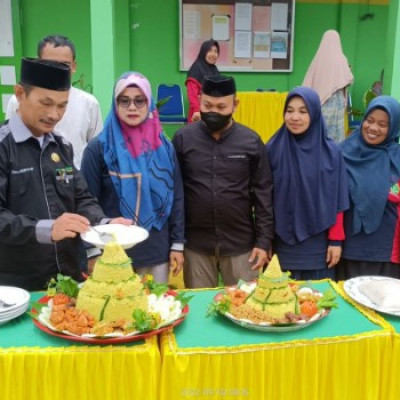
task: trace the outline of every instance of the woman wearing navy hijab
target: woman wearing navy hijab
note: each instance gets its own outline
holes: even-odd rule
[[[298,87],[289,92],[284,109],[284,124],[275,134],[266,146],[273,175],[274,187],[275,236],[274,249],[278,256],[283,270],[290,271],[294,279],[311,279],[334,278],[334,267],[339,261],[341,254],[341,245],[344,238],[343,221],[343,212],[349,207],[348,190],[345,167],[339,148],[328,136],[321,112],[320,98],[312,88]]]
[[[368,107],[360,127],[347,139],[340,144],[346,165],[349,183],[351,203],[350,210],[345,213],[345,226],[346,238],[343,248],[342,260],[338,266],[338,278],[345,279],[363,275],[382,275],[400,278],[400,220],[399,216],[400,204],[400,150],[399,143],[400,105],[397,100],[389,96],[379,96],[372,100]]]

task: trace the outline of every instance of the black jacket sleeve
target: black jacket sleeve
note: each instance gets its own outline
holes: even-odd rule
[[[180,167],[176,156],[175,151],[173,151],[174,161],[175,161],[174,182],[174,200],[169,220],[170,236],[170,243],[185,243],[185,238],[184,233],[185,227],[184,212],[184,195],[183,186]]]
[[[256,237],[255,246],[262,249],[267,250],[271,247],[271,242],[273,238],[274,234],[273,197],[272,199],[273,187],[272,174],[269,166],[268,157],[265,147],[260,140],[258,146],[258,156],[252,163],[251,187],[250,187],[254,212]]]

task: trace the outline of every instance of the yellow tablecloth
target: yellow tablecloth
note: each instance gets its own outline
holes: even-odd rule
[[[287,92],[238,92],[237,96],[240,102],[234,117],[235,121],[245,125],[256,131],[260,136],[265,144],[271,136],[279,129],[283,122],[283,114],[284,104],[287,96]]]
[[[110,346],[99,346],[85,345],[51,336],[35,327],[29,315],[24,315],[0,327],[0,400],[65,400],[69,399],[86,400],[130,400],[139,399],[154,400],[158,399],[160,372],[160,355],[157,336],[133,343]]]
[[[388,400],[384,393],[390,366],[392,347],[392,331],[386,322],[359,311],[356,306],[340,298],[340,305],[327,318],[304,330],[284,333],[269,333],[250,331],[236,326],[222,317],[204,318],[206,303],[214,297],[216,291],[192,291],[195,295],[190,304],[191,310],[186,321],[171,333],[161,334],[161,366],[160,399],[216,399],[331,400]],[[231,345],[235,339],[240,345]],[[203,316],[194,318],[201,311]],[[357,324],[361,327],[353,330]]]
[[[380,399],[385,400],[400,400],[400,322],[400,318],[393,316],[379,313],[367,307],[357,304],[357,307],[372,318],[376,319],[382,324],[388,325],[392,332],[392,344],[391,357],[386,361],[389,367],[387,374],[381,374],[382,385]],[[353,300],[343,291],[343,282],[340,282],[339,287],[343,295],[349,302]]]
[[[394,334],[393,342],[393,346],[392,357],[390,368],[390,373],[388,378],[386,387],[384,391],[384,395],[381,399],[396,400],[400,400],[400,333],[396,331]]]
[[[140,399],[157,399],[157,393],[159,378],[160,360],[157,342],[157,338],[147,339],[145,344],[132,347],[120,346],[113,346],[101,347],[95,346],[51,348],[22,348],[0,349],[0,400],[63,400],[68,399],[91,400],[95,399],[108,400],[121,399],[125,400]]]

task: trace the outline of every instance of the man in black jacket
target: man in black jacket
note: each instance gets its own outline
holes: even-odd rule
[[[67,65],[55,62],[32,59],[23,59],[21,69],[21,81],[15,90],[19,103],[18,113],[0,127],[0,285],[12,285],[31,290],[43,289],[51,278],[60,273],[71,276],[75,279],[82,280],[79,268],[84,254],[79,234],[87,231],[90,225],[108,221],[94,197],[88,192],[85,181],[74,167],[72,146],[62,137],[52,133],[55,125],[62,117],[67,106],[70,87],[70,70]],[[121,218],[110,222],[130,223]]]
[[[272,177],[263,143],[257,133],[246,127],[233,121],[232,115],[237,105],[235,82],[231,77],[219,75],[204,78],[200,105],[201,121],[190,124],[178,131],[173,140],[181,167],[185,196],[186,243],[185,248],[184,278],[186,287],[213,287],[217,285],[218,271],[222,274],[223,281],[227,285],[235,284],[239,279],[250,280],[257,276],[260,269],[268,262],[273,231],[272,192]]]

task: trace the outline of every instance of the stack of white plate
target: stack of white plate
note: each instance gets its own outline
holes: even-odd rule
[[[0,325],[20,316],[21,315],[26,312],[29,306],[30,294],[25,290],[20,288],[8,286],[0,286]]]

